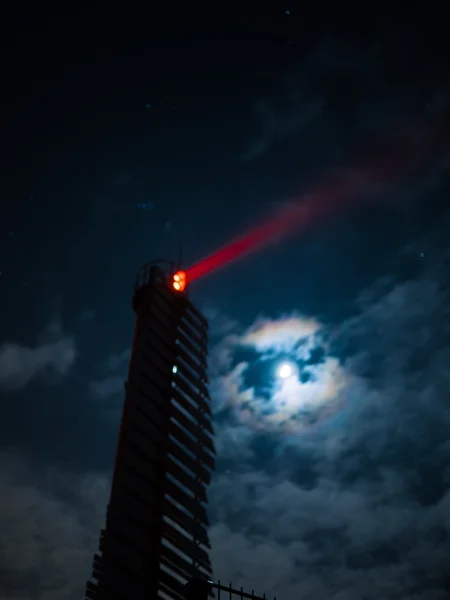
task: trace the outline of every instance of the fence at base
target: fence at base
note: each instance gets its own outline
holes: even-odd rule
[[[265,593],[261,596],[255,595],[254,590],[249,593],[244,591],[242,587],[238,590],[233,588],[231,583],[227,586],[222,585],[220,580],[216,583],[210,581],[193,578],[185,586],[185,594],[186,600],[207,600],[216,596],[216,600],[236,600],[236,596],[241,600],[245,599],[252,600],[267,600]],[[275,596],[272,600],[276,600]]]

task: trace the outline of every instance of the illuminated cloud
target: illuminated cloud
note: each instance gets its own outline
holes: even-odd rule
[[[336,358],[330,356],[323,364],[317,365],[308,371],[315,376],[303,383],[296,375],[284,380],[274,390],[269,400],[259,395],[257,390],[253,387],[244,387],[243,376],[249,365],[245,363],[240,363],[228,374],[222,378],[222,393],[227,397],[234,408],[240,421],[250,427],[262,430],[282,429],[291,432],[305,429],[322,422],[324,418],[332,415],[344,405],[346,388],[349,381],[348,377]]]
[[[227,346],[227,360],[221,362],[222,368],[219,373],[215,373],[211,383],[212,396],[216,410],[220,411],[227,406],[232,406],[240,423],[254,429],[296,431],[305,429],[322,422],[324,418],[335,413],[343,406],[349,379],[344,369],[337,358],[332,356],[325,356],[323,361],[316,364],[307,362],[312,350],[319,344],[323,347],[324,332],[320,323],[313,319],[297,316],[290,316],[276,320],[260,319],[241,336],[230,336],[221,344],[220,355],[224,355],[223,343]],[[285,379],[277,377],[274,369],[273,381],[263,391],[257,382],[250,385],[247,377],[254,363],[241,361],[237,364],[232,362],[236,351],[241,346],[251,347],[258,352],[255,361],[269,361],[285,360],[286,353],[290,354],[294,370],[293,375]],[[268,363],[267,369],[271,369]]]
[[[275,321],[271,320],[260,320],[241,338],[241,345],[252,346],[257,350],[261,352],[268,350],[280,352],[287,351],[291,351],[299,341],[312,336],[320,330],[321,326],[316,320],[294,316]]]
[[[346,379],[344,372],[337,359],[330,356],[325,363],[315,366],[313,370],[315,377],[303,383],[296,377],[291,377],[282,381],[282,385],[273,393],[272,400],[277,409],[284,411],[293,415],[300,409],[309,410],[313,410],[335,399],[344,386]]]

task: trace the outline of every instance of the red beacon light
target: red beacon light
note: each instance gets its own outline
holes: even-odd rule
[[[185,290],[186,286],[186,274],[185,272],[180,270],[181,271],[179,271],[173,275],[172,282],[172,286],[174,290],[178,292],[182,292]]]

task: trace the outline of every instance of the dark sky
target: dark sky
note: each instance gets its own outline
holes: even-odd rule
[[[159,13],[114,13],[96,8],[68,16],[50,6],[10,15],[2,21],[0,236],[0,600],[81,598],[104,516],[117,435],[133,326],[131,290],[139,265],[152,258],[176,258],[181,243],[187,266],[291,204],[302,202],[332,176],[354,177],[363,159],[389,163],[417,148],[415,161],[368,188],[350,205],[344,202],[330,215],[192,285],[192,298],[211,321],[210,375],[219,466],[209,493],[214,577],[283,599],[352,600],[392,599],[437,600],[449,597],[450,513],[450,339],[449,156],[450,65],[445,28],[409,11],[395,22],[392,12],[365,16],[274,3],[263,10],[180,9],[176,4]],[[283,380],[276,373],[283,362],[292,366],[293,376]]]

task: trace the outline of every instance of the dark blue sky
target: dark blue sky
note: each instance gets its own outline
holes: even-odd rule
[[[264,12],[195,14],[173,7],[173,14],[113,15],[107,11],[63,17],[49,9],[9,16],[3,26],[0,214],[0,600],[81,598],[104,513],[117,436],[133,323],[131,292],[138,267],[149,258],[176,258],[181,242],[187,266],[294,200],[318,188],[329,175],[353,167],[371,148],[386,156],[406,134],[440,135],[439,144],[425,150],[419,164],[366,202],[338,211],[307,229],[194,284],[191,296],[211,322],[211,384],[219,460],[209,497],[215,577],[283,598],[351,599],[376,598],[438,600],[449,596],[447,557],[450,551],[449,338],[448,157],[449,63],[444,31],[412,14],[398,26],[381,13],[353,27],[352,18],[275,5]],[[296,376],[285,383],[276,378],[277,366],[286,359],[297,368]]]

